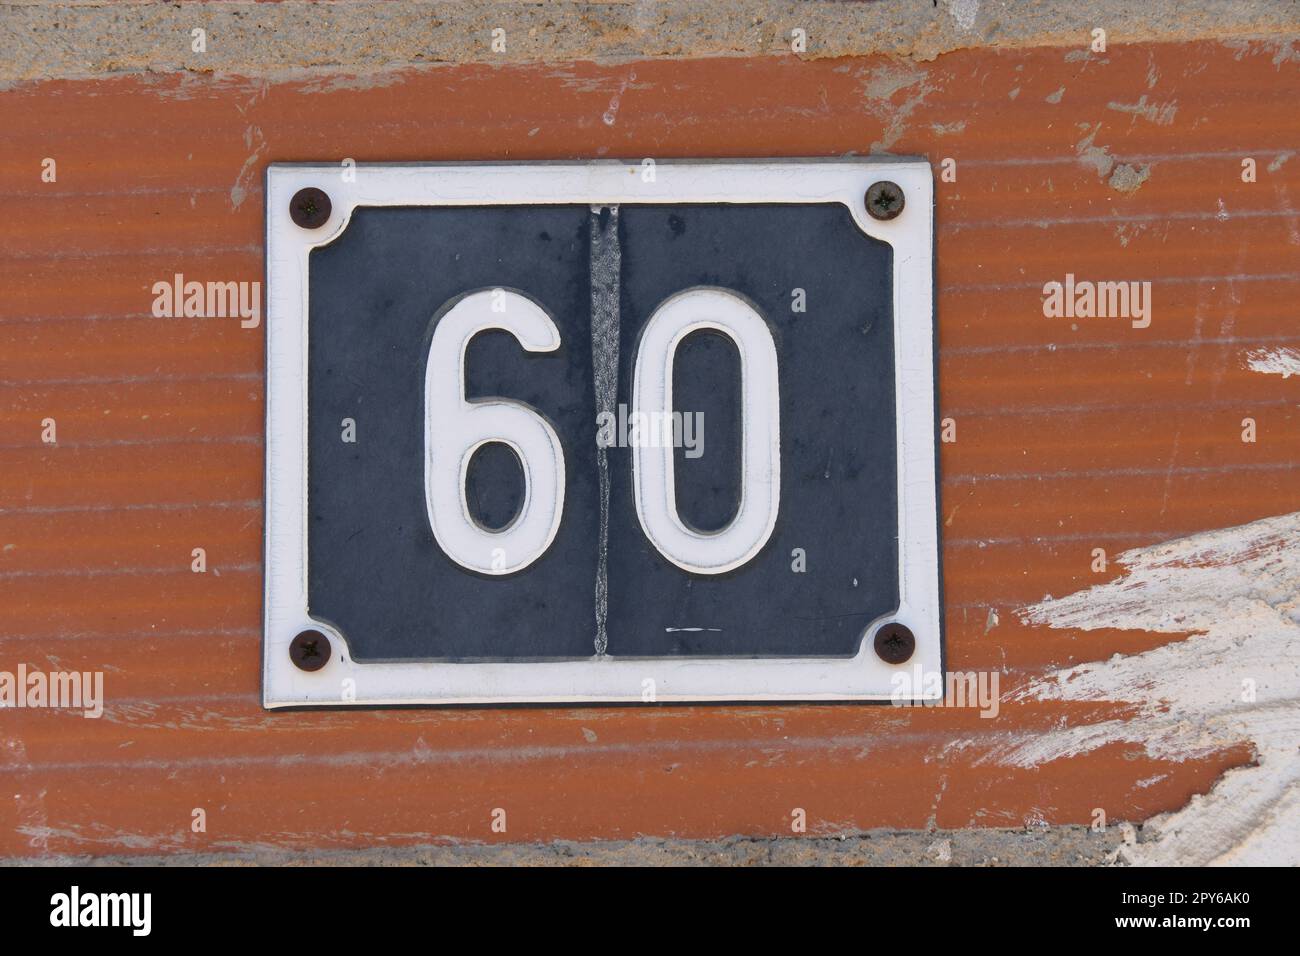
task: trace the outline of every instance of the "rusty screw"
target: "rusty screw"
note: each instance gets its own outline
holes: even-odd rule
[[[878,220],[886,221],[894,219],[900,215],[905,206],[905,198],[902,189],[896,184],[890,181],[878,181],[870,186],[867,191],[865,204],[869,215]]]
[[[307,187],[298,191],[291,200],[289,210],[292,222],[305,229],[315,229],[323,226],[330,216],[332,205],[328,196],[323,190],[313,187]]]
[[[319,670],[329,661],[331,654],[331,643],[324,633],[314,630],[306,630],[295,636],[290,645],[289,652],[291,660],[299,669],[310,672]]]
[[[895,665],[904,663],[912,657],[915,649],[915,637],[909,628],[897,622],[891,622],[882,626],[877,632],[874,639],[874,648],[879,657],[887,663]]]

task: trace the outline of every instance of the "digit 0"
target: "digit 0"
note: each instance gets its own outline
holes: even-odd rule
[[[672,413],[673,360],[680,343],[694,331],[712,330],[730,337],[740,355],[743,421],[740,505],[730,524],[715,532],[700,532],[681,521],[676,502],[673,447],[665,443],[658,447],[633,446],[633,480],[637,515],[644,533],[662,555],[682,569],[699,574],[721,574],[748,562],[770,538],[780,503],[779,387],[776,348],[768,325],[746,300],[727,290],[703,288],[686,291],[666,300],[653,314],[643,330],[637,352],[632,391],[634,411]]]

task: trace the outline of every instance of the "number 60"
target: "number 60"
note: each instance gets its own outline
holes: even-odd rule
[[[427,510],[436,542],[453,561],[474,572],[500,576],[523,570],[544,554],[559,529],[565,497],[565,457],[558,434],[541,413],[524,403],[500,398],[476,401],[466,400],[464,362],[470,340],[481,331],[498,329],[510,332],[527,352],[550,352],[560,347],[559,329],[540,306],[519,293],[498,289],[475,292],[461,298],[435,323],[425,375],[425,485]],[[729,336],[740,354],[742,404],[742,462],[740,503],[732,522],[714,533],[688,527],[679,516],[675,494],[673,448],[667,442],[651,448],[632,445],[634,501],[642,532],[665,558],[693,574],[721,574],[745,564],[764,546],[774,528],[780,500],[779,396],[776,346],[766,323],[747,301],[725,289],[697,288],[672,296],[655,310],[642,332],[635,359],[631,411],[672,413],[673,362],[678,346],[692,331],[711,330]],[[525,493],[518,514],[505,528],[493,531],[483,527],[471,516],[464,488],[469,465],[477,449],[493,441],[508,445],[520,459]]]

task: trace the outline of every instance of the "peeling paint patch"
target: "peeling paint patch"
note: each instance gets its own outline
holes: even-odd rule
[[[1300,52],[1296,49],[1294,41],[1288,41],[1285,43],[1280,43],[1272,60],[1274,66],[1280,68],[1281,66],[1290,62],[1300,61]]]
[[[1094,169],[1100,178],[1108,178],[1108,185],[1118,191],[1128,193],[1136,191],[1150,177],[1151,165],[1136,166],[1125,164],[1117,164],[1117,160],[1109,153],[1109,148],[1095,145],[1095,138],[1101,127],[1100,123],[1091,126],[1084,123],[1079,125],[1080,129],[1087,130],[1086,134],[1076,145],[1076,153],[1081,163]]]
[[[622,98],[628,88],[636,79],[636,72],[631,72],[621,84],[618,90],[611,98],[607,109],[601,118],[604,124],[611,127],[615,125]]]
[[[1115,163],[1114,158],[1110,156],[1108,148],[1096,146],[1094,142],[1101,123],[1092,126],[1086,136],[1076,144],[1076,153],[1081,163],[1094,168],[1100,177],[1105,177],[1110,173]],[[1088,124],[1081,124],[1081,128],[1089,129]]]
[[[1245,359],[1245,366],[1253,371],[1265,374],[1281,374],[1284,379],[1294,375],[1300,375],[1300,350],[1292,348],[1262,348],[1246,352]]]
[[[1281,169],[1286,162],[1295,155],[1294,151],[1287,151],[1277,155],[1267,166],[1267,172],[1274,173]]]
[[[1118,164],[1114,169],[1108,183],[1111,188],[1123,192],[1130,193],[1136,191],[1150,177],[1150,165],[1145,165],[1138,167],[1127,164]]]
[[[1052,93],[1048,94],[1045,98],[1045,102],[1055,105],[1061,103],[1066,87],[1062,86]]]
[[[1115,234],[1122,247],[1128,247],[1132,240],[1144,234],[1148,229],[1148,223],[1133,223],[1120,223],[1115,230]]]
[[[890,65],[873,70],[863,90],[866,100],[866,109],[885,123],[882,138],[872,143],[869,152],[875,154],[888,152],[905,133],[910,116],[937,87],[928,82],[929,72],[923,68]],[[893,98],[901,91],[907,91],[909,95],[900,103],[895,104]]]
[[[1114,111],[1125,113],[1142,118],[1161,126],[1171,125],[1174,121],[1177,111],[1177,102],[1171,102],[1162,104],[1148,103],[1147,95],[1143,94],[1136,103],[1129,104],[1112,101],[1108,103],[1107,108]]]
[[[245,145],[253,149],[241,168],[229,195],[232,211],[237,210],[245,200],[257,172],[261,156],[268,146],[260,127],[251,127],[245,132]],[[253,147],[254,140],[258,144]]]
[[[954,134],[959,134],[965,130],[967,124],[965,120],[960,120],[952,123],[944,124],[935,123],[930,126],[931,131],[938,136]]]
[[[1183,760],[1245,742],[1254,747],[1257,764],[1227,772],[1206,796],[1194,798],[1184,809],[1148,820],[1141,842],[1123,848],[1122,857],[1135,864],[1300,864],[1300,550],[1300,511],[1126,552],[1116,560],[1128,570],[1124,577],[1062,598],[1050,598],[1016,612],[1028,624],[1075,630],[1128,629],[1187,636],[1146,652],[1063,669],[1030,683],[1012,699],[1128,702],[1139,708],[1132,718],[1064,729],[1010,743],[998,759],[1011,765],[1030,767],[1118,742],[1140,743],[1153,758]]]
[[[323,93],[342,91],[363,91],[395,86],[404,81],[410,72],[410,68],[393,68],[360,75],[346,73],[321,75],[309,74],[302,87],[304,91]]]

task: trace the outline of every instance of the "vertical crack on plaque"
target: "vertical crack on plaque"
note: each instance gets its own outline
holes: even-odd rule
[[[590,221],[590,259],[591,327],[595,408],[599,420],[602,412],[616,414],[619,349],[621,252],[618,233],[618,207],[592,205]],[[610,473],[607,448],[598,443],[597,458],[600,494],[600,508],[597,571],[595,585],[595,651],[598,656],[606,655],[608,646],[607,622],[608,606],[608,553],[610,486]]]

